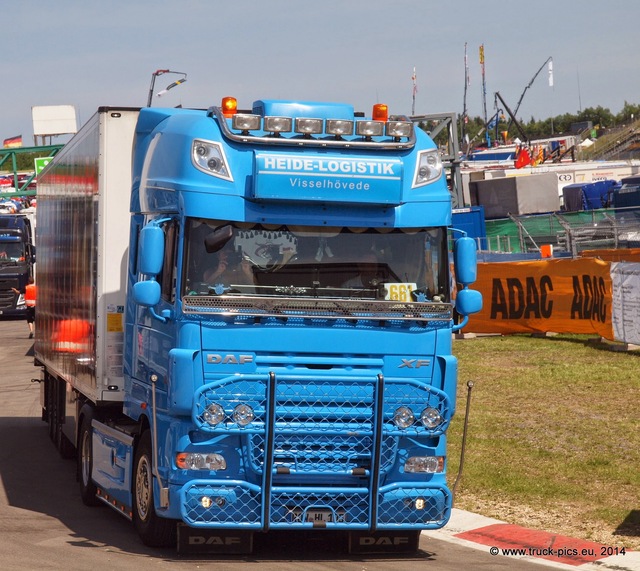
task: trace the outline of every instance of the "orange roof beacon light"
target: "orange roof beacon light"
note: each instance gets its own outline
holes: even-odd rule
[[[388,107],[386,104],[382,104],[378,103],[379,104],[374,104],[372,112],[372,119],[376,121],[381,121],[386,122],[388,119]]]
[[[221,105],[222,110],[225,117],[231,117],[237,113],[237,99],[233,97],[227,96],[229,97],[223,97]]]

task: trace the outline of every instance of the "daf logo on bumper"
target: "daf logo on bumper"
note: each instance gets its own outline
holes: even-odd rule
[[[212,364],[235,364],[242,365],[249,364],[253,362],[253,355],[246,355],[238,354],[240,355],[230,354],[223,355],[221,354],[207,354],[207,363]]]

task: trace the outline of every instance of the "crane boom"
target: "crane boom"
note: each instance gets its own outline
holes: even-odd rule
[[[510,128],[512,122],[514,121],[525,94],[528,89],[532,86],[535,80],[542,70],[552,59],[551,55],[540,67],[524,89],[519,99],[515,108],[514,113],[512,117],[512,121],[510,121],[508,125],[507,130]]]
[[[515,125],[524,142],[528,142],[528,137],[526,133],[520,124],[517,120],[514,113],[510,109],[502,97],[499,92],[495,92],[495,97],[500,100],[500,101],[509,115],[512,121]]]

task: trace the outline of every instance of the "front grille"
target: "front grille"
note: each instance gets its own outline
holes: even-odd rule
[[[412,379],[384,379],[384,383],[374,376],[318,378],[287,375],[275,376],[272,388],[266,375],[234,375],[205,385],[196,392],[192,416],[197,427],[204,432],[245,434],[247,441],[247,464],[254,473],[261,475],[265,466],[271,466],[274,473],[325,476],[369,476],[374,462],[376,432],[378,427],[381,451],[378,470],[386,474],[394,465],[397,442],[400,437],[438,436],[446,430],[452,413],[450,400],[443,391]],[[430,430],[417,421],[409,428],[400,429],[393,422],[393,415],[400,406],[411,407],[417,419],[424,408],[431,407],[438,410],[444,421]],[[240,404],[249,405],[256,415],[247,427],[239,426],[233,419],[234,408]],[[206,422],[207,412],[214,403],[224,408],[225,419],[215,427]],[[269,390],[273,391],[272,431],[269,428]],[[382,399],[377,398],[382,389]]]
[[[0,281],[0,309],[6,310],[7,309],[15,309],[17,296],[12,290],[11,288],[17,288],[18,284],[17,280],[9,280],[5,279]]]
[[[435,527],[442,527],[446,522],[450,510],[452,498],[448,489],[435,486],[427,490],[423,487],[417,487],[406,484],[395,489],[391,489],[381,494],[378,506],[378,526],[389,528],[416,525],[424,528]],[[422,509],[415,509],[415,500],[424,500]]]
[[[392,529],[412,527],[416,529],[435,529],[443,526],[448,518],[452,502],[451,494],[446,488],[425,484],[419,487],[409,484],[382,488],[377,495],[377,509],[373,507],[369,491],[363,488],[345,489],[319,489],[275,487],[268,493],[260,487],[243,482],[207,481],[194,480],[185,485],[180,494],[181,514],[184,521],[193,527],[251,529],[301,529],[321,526],[330,529],[369,529],[371,520],[376,519],[378,529]],[[267,499],[271,500],[266,511],[268,519],[264,520],[263,508]],[[203,504],[203,497],[208,499],[207,508]],[[418,501],[421,508],[415,507]]]
[[[185,314],[215,314],[226,317],[240,316],[261,318],[270,317],[308,319],[345,320],[406,321],[431,322],[433,321],[447,323],[453,318],[453,309],[451,303],[405,302],[374,300],[339,300],[304,297],[297,298],[283,297],[270,297],[221,295],[223,296],[184,296],[183,301],[183,310]]]
[[[211,527],[234,524],[251,527],[259,526],[261,519],[261,491],[255,487],[247,487],[246,483],[241,484],[227,483],[221,483],[214,485],[209,482],[194,480],[182,491],[181,506],[183,520],[193,526],[204,526]],[[202,502],[203,497],[212,498],[213,504],[209,507],[203,507]]]

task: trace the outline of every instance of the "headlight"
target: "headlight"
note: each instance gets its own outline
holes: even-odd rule
[[[425,457],[410,457],[406,462],[404,467],[406,473],[441,473],[444,469],[444,456],[427,456]]]
[[[443,169],[439,151],[436,149],[432,150],[419,152],[414,179],[413,187],[421,186],[437,180],[442,174]]]
[[[233,412],[232,416],[234,421],[240,426],[246,426],[254,420],[255,416],[253,409],[249,405],[241,404],[236,406]]]
[[[440,413],[437,409],[431,407],[427,407],[422,411],[420,419],[422,423],[426,428],[430,429],[434,429],[442,423],[443,419]]]
[[[356,134],[360,136],[368,137],[383,136],[385,124],[380,121],[376,121],[364,120],[362,121],[356,121]]]
[[[216,426],[224,420],[225,416],[224,410],[221,405],[214,403],[209,405],[202,415],[205,422],[212,426]]]
[[[176,454],[176,466],[181,469],[217,471],[226,469],[226,460],[222,455],[215,453],[208,454],[198,453],[183,452]]]
[[[398,428],[405,429],[409,427],[414,423],[415,419],[413,412],[410,408],[405,406],[401,406],[394,412],[393,421]]]
[[[333,119],[327,119],[325,127],[325,131],[327,134],[339,136],[348,135],[352,135],[354,126],[353,125],[353,121],[349,120]]]
[[[226,158],[222,146],[218,143],[201,140],[194,140],[192,146],[192,159],[195,166],[200,170],[206,173],[229,181],[234,181],[228,168]]]
[[[386,135],[388,136],[400,138],[403,137],[411,137],[413,130],[413,123],[406,121],[389,121],[386,125]]]
[[[291,132],[292,128],[292,118],[290,117],[268,116],[264,118],[264,125],[263,127],[264,131],[276,133]]]
[[[295,132],[299,133],[308,134],[318,134],[322,133],[323,123],[323,119],[303,118],[295,118]]]
[[[261,116],[257,115],[249,114],[235,114],[232,119],[232,128],[243,131],[258,130],[260,129],[261,120]]]

